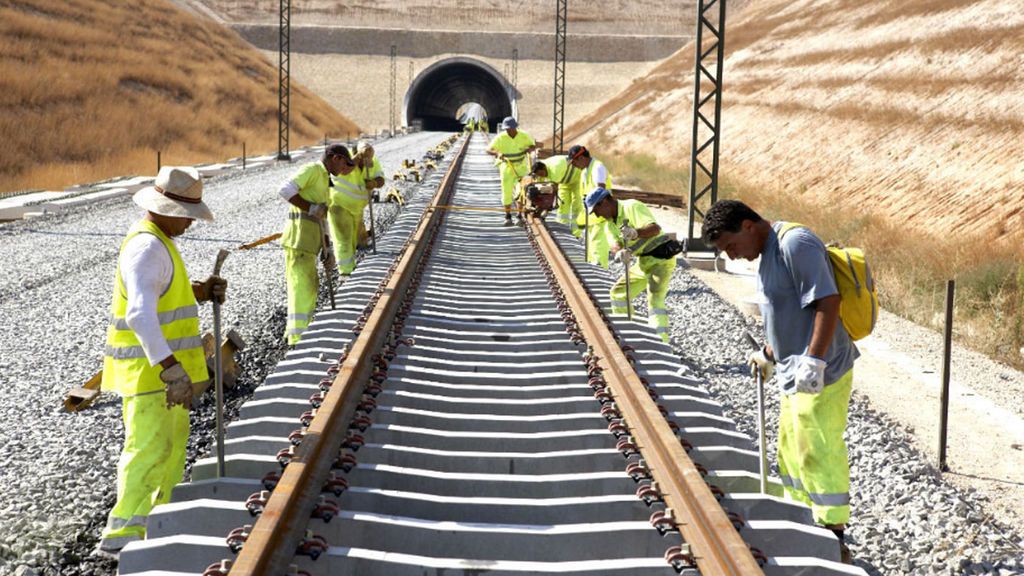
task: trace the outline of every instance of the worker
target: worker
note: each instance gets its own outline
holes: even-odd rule
[[[489,125],[486,115],[478,120],[478,131],[486,135],[489,134]]]
[[[525,132],[518,130],[518,122],[510,116],[501,121],[504,132],[498,135],[491,143],[487,153],[495,157],[501,175],[502,191],[502,201],[505,211],[505,226],[512,226],[511,212],[516,185],[520,178],[527,175],[530,167],[529,154],[536,149],[535,141]],[[522,216],[518,214],[520,221]]]
[[[579,198],[579,180],[581,172],[569,162],[567,155],[556,155],[533,163],[531,171],[536,182],[552,182],[556,184],[559,204],[557,218],[559,222],[568,225],[571,229],[575,228],[576,216],[575,211],[577,202],[582,211],[582,202]]]
[[[383,187],[385,183],[383,170],[379,160],[375,155],[375,150],[369,141],[361,140],[357,145],[355,153],[353,157],[356,162],[357,170],[361,173],[368,195],[368,202],[373,198],[373,190]],[[358,246],[364,247],[368,245],[374,223],[371,221],[371,230],[367,231],[363,218],[358,218]]]
[[[851,562],[850,552],[844,541],[844,531],[850,517],[848,452],[843,436],[847,422],[854,361],[860,355],[839,318],[841,300],[825,246],[807,227],[794,227],[780,238],[785,222],[768,222],[741,201],[727,200],[715,203],[706,213],[703,225],[703,238],[734,259],[760,260],[758,268],[758,291],[767,344],[748,359],[753,371],[769,381],[774,373],[781,392],[778,443],[779,472],[786,496],[809,505],[816,522],[836,533],[843,562]]]
[[[189,434],[189,413],[195,388],[209,380],[200,331],[197,302],[224,301],[228,282],[214,275],[199,283],[192,283],[173,239],[184,233],[196,219],[213,220],[213,215],[202,199],[202,180],[195,168],[164,166],[152,186],[139,190],[132,198],[147,214],[130,228],[120,247],[105,348],[101,388],[122,395],[125,442],[117,466],[117,501],[110,512],[97,549],[103,555],[116,556],[127,543],[145,538],[147,517],[154,506],[169,502],[173,487],[182,480]]]
[[[589,213],[584,210],[582,204],[584,198],[594,189],[601,188],[612,190],[612,176],[601,161],[592,157],[588,149],[581,145],[573,145],[568,152],[569,162],[581,172],[579,179],[579,191],[572,201],[578,204],[570,211],[577,216],[571,224],[573,234],[578,237],[586,233],[587,261],[596,263],[604,268],[608,268],[609,246],[606,242],[607,238],[602,234],[592,234],[587,229],[589,222]]]
[[[331,175],[330,200],[328,212],[328,221],[333,243],[334,253],[338,274],[349,275],[355,270],[359,235],[359,230],[362,225],[364,211],[370,199],[365,175],[374,173],[375,168],[372,161],[363,169],[356,169]],[[383,178],[374,177],[371,181],[375,186],[378,182],[383,185]],[[363,152],[369,147],[369,142],[360,142]]]
[[[669,319],[666,303],[670,280],[675,269],[678,250],[672,250],[671,246],[677,243],[664,233],[647,206],[639,200],[631,199],[618,200],[606,187],[596,187],[587,196],[585,202],[586,208],[597,220],[595,236],[605,236],[602,245],[609,245],[612,253],[618,260],[630,264],[625,273],[610,289],[611,314],[625,314],[632,312],[632,302],[627,301],[627,281],[630,298],[636,298],[646,287],[649,307],[648,324],[666,344],[670,341]]]
[[[316,305],[319,284],[316,257],[320,252],[326,271],[336,267],[336,260],[332,253],[321,251],[324,236],[329,232],[324,220],[331,202],[330,189],[331,175],[354,173],[355,164],[347,147],[340,144],[332,144],[326,149],[321,160],[304,165],[282,187],[279,193],[291,206],[286,227],[282,237],[282,245],[284,249],[287,291],[287,314],[286,335],[289,345],[297,344],[312,318]]]

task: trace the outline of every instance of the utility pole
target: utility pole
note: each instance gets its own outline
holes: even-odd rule
[[[279,79],[278,152],[277,159],[290,161],[289,134],[290,99],[290,0],[280,0],[279,51]]]
[[[560,154],[564,147],[564,136],[563,132],[564,120],[566,44],[567,12],[567,0],[556,0],[556,17],[554,91],[553,120],[552,154]]]
[[[391,73],[390,82],[390,105],[389,109],[390,127],[390,135],[394,136],[396,128],[396,108],[397,86],[397,49],[395,44],[392,44],[390,54]]]
[[[513,94],[513,102],[517,99],[518,70],[519,48],[514,48],[513,51],[512,63],[511,82]]]
[[[699,204],[709,207],[718,200],[721,99],[723,68],[726,13],[726,0],[699,0],[696,37],[695,80],[689,190],[687,251],[708,249],[694,232],[696,216],[703,218],[705,211]],[[713,22],[707,15],[717,5],[718,11],[717,22]],[[698,175],[707,180],[698,190]],[[705,34],[709,37],[708,47],[704,48]],[[707,83],[707,92],[702,90]],[[708,196],[706,203],[701,201]]]

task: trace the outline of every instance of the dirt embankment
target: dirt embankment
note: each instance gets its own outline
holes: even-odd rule
[[[955,0],[886,0],[866,3],[859,0],[755,0],[727,20],[722,159],[723,177],[787,197],[847,208],[851,218],[866,212],[935,237],[957,236],[966,242],[1017,241],[1024,237],[1024,16],[1018,4],[989,0],[967,3]],[[690,146],[693,50],[690,44],[605,105],[568,129],[569,140],[581,140],[606,149],[604,153],[645,152],[668,164],[686,165]]]
[[[241,155],[243,141],[252,155],[277,150],[277,68],[231,31],[207,19],[199,19],[164,0],[105,2],[98,0],[11,0],[0,3],[0,149],[0,192],[29,188],[53,188],[125,174],[155,172],[157,150],[161,150],[164,164],[189,164],[220,160]],[[359,130],[353,123],[309,91],[293,82],[291,96],[291,146],[313,142],[327,133],[339,134]]]

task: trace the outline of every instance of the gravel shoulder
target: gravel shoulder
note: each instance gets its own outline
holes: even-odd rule
[[[69,415],[61,409],[63,395],[73,386],[82,384],[101,367],[111,288],[118,250],[125,231],[142,213],[128,198],[94,204],[77,213],[0,225],[0,322],[7,327],[0,335],[0,388],[6,393],[0,411],[0,437],[5,465],[0,471],[5,493],[0,502],[0,574],[106,574],[103,564],[79,565],[84,547],[95,540],[103,517],[113,503],[116,463],[123,439],[119,398],[105,393],[90,409]],[[283,227],[286,207],[276,194],[279,187],[299,166],[285,163],[217,177],[205,182],[204,197],[218,219],[192,227],[177,243],[192,278],[203,278],[211,272],[216,252],[278,232]],[[285,296],[282,253],[277,243],[234,254],[226,261],[223,273],[230,282],[229,299],[223,308],[223,329],[235,328],[250,345],[239,357],[243,373],[238,392],[231,395],[234,407],[274,364],[282,348]],[[417,158],[448,135],[437,133],[419,133],[375,144],[388,176],[407,158]],[[190,460],[209,449],[213,416],[208,400],[192,414],[193,437],[190,443]],[[207,331],[212,325],[212,314],[206,305],[201,308],[201,327]],[[381,205],[377,217],[387,219],[394,205]]]

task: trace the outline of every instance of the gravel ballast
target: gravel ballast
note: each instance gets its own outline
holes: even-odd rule
[[[984,574],[1005,576],[1024,573],[1024,537],[986,513],[986,501],[971,490],[962,490],[947,484],[926,457],[913,448],[908,433],[893,421],[871,409],[855,392],[850,408],[846,438],[850,453],[852,518],[846,536],[858,564],[871,574]],[[743,334],[748,330],[760,339],[764,329],[724,300],[682,266],[674,274],[667,302],[670,311],[673,347],[718,396],[741,431],[757,438],[757,390],[744,363],[751,350]],[[778,419],[778,394],[770,382],[766,388],[766,408],[769,464],[773,475],[777,475],[776,446]]]
[[[0,434],[5,465],[0,473],[5,492],[0,501],[0,574],[108,574],[115,565],[89,555],[114,498],[117,459],[123,440],[120,399],[106,393],[88,410],[70,415],[62,410],[62,398],[72,386],[81,385],[100,368],[117,253],[125,232],[143,213],[127,198],[89,205],[78,212],[0,225],[0,244],[3,248],[3,273],[0,277],[0,321],[5,326],[0,343],[0,387],[5,397],[0,406]],[[204,198],[216,216],[215,222],[196,224],[176,241],[192,279],[203,279],[211,272],[217,250],[237,246],[282,230],[287,209],[276,190],[304,162],[319,158],[316,153],[291,164],[277,164],[217,177],[204,183]],[[283,349],[285,294],[282,251],[277,243],[230,255],[221,273],[229,280],[229,298],[223,309],[223,329],[235,328],[250,346],[238,356],[243,371],[237,388],[228,393],[229,416],[275,364]],[[406,158],[417,159],[448,135],[438,133],[421,133],[374,143],[388,180]],[[213,449],[210,432],[213,424],[212,395],[208,393],[194,415],[188,462]],[[397,205],[377,204],[376,216],[381,230],[397,213]],[[211,307],[201,305],[201,328],[212,330]],[[399,182],[398,186],[408,195],[416,184]]]

